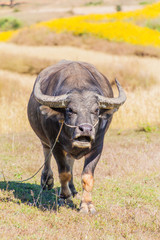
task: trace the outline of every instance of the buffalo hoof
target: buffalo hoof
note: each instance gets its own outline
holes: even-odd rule
[[[58,201],[63,204],[62,205],[64,204],[62,203],[71,203],[72,201],[72,196],[70,196],[67,198],[66,198],[59,196],[59,200]]]
[[[58,203],[59,207],[66,205],[65,204],[65,199],[61,198],[59,198]]]
[[[68,193],[63,194],[65,193],[60,193],[59,198],[65,200],[71,200],[72,198],[72,194],[71,196],[70,192],[66,192]]]
[[[58,201],[58,206],[60,207],[64,207],[64,206],[72,208],[72,209],[75,208],[75,205],[74,205],[72,200],[70,196],[69,198],[65,199],[63,198],[59,198]]]
[[[47,187],[48,190],[51,190],[53,188],[54,184],[53,172],[52,171],[48,171],[46,174],[46,172],[42,172],[41,179],[41,185],[44,191]]]
[[[72,195],[65,196],[63,195],[59,195],[59,199],[66,200],[71,200],[72,199]]]
[[[76,199],[81,200],[81,195],[77,192],[73,197]]]
[[[73,183],[69,183],[69,188],[73,197],[75,197],[76,196],[78,192],[77,192]]]
[[[73,191],[71,191],[73,197],[77,197],[77,195],[79,195],[77,191],[75,190]]]
[[[81,203],[80,208],[80,213],[86,214],[91,213],[91,214],[95,214],[96,212],[94,205],[91,203]]]
[[[68,205],[74,202],[72,200],[72,195],[69,195],[67,198],[65,195],[65,197],[61,195],[59,196],[58,205],[61,206]]]
[[[72,194],[70,188],[69,189],[68,185],[64,185],[66,186],[61,186],[60,193],[59,192],[59,197],[63,199],[71,199],[72,198]]]
[[[81,203],[80,208],[80,213],[87,214],[89,209],[88,210],[88,205],[85,203]]]
[[[93,204],[92,203],[88,205],[89,210],[92,215],[94,215],[96,212],[96,210]]]

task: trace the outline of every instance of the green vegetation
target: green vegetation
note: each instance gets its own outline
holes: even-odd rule
[[[149,20],[146,24],[147,27],[152,29],[155,30],[160,31],[160,18],[157,18],[153,20]]]
[[[116,5],[116,11],[118,12],[122,10],[122,9],[121,5]]]
[[[0,18],[0,31],[16,30],[17,29],[21,27],[22,27],[22,22],[19,20],[15,18],[11,17],[6,17],[4,18]]]
[[[93,6],[102,5],[103,4],[103,0],[99,0],[101,1],[91,1],[86,3],[85,6]]]
[[[143,1],[138,4],[143,5],[151,4],[153,2],[151,1]]]
[[[153,132],[157,130],[158,128],[154,126],[150,125],[152,124],[146,123],[144,124],[142,124],[140,128],[139,127],[138,131],[142,131],[143,133],[143,131],[147,133]]]
[[[12,193],[12,197],[8,197],[10,201],[14,201],[14,199],[17,199],[17,202],[20,203],[26,203],[26,204],[35,206],[39,208],[42,207],[47,209],[45,210],[49,210],[53,209],[56,210],[58,206],[58,193],[60,189],[59,188],[55,188],[55,189],[50,191],[46,190],[42,192],[41,193],[41,189],[40,185],[27,183],[19,183],[15,181],[10,182],[1,181],[0,184],[0,188],[2,191],[4,193],[8,191],[8,192]],[[4,198],[3,200],[5,200],[5,195]]]
[[[17,13],[15,12],[20,12],[20,9],[19,8],[15,8],[14,7],[13,12]]]

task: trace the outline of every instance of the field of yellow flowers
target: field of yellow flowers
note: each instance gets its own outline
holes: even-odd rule
[[[65,18],[57,19],[39,23],[30,27],[34,29],[37,28],[45,27],[57,33],[68,32],[72,33],[75,35],[84,35],[86,34],[111,41],[118,42],[124,42],[137,45],[150,46],[160,46],[160,32],[156,30],[151,29],[145,26],[146,21],[160,17],[160,2],[145,6],[143,9],[126,12],[120,12],[109,14],[93,14],[82,16],[76,16]],[[0,41],[7,41],[12,39],[12,38],[18,31],[12,31],[8,32],[0,32]]]

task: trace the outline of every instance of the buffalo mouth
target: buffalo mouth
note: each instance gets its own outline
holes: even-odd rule
[[[92,140],[90,136],[79,136],[75,138],[74,139],[72,145],[73,147],[84,148],[91,148],[91,142]]]

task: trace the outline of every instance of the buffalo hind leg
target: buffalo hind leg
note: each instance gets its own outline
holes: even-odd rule
[[[100,157],[102,148],[99,149],[99,150],[89,153],[86,157],[84,167],[82,174],[82,186],[83,190],[81,203],[80,206],[80,212],[82,213],[86,213],[91,212],[89,213],[94,214],[96,211],[92,201],[92,192],[94,181],[94,171]]]
[[[43,189],[49,188],[48,189],[48,190],[52,189],[54,184],[53,172],[52,172],[51,168],[50,164],[51,166],[51,159],[50,148],[43,144],[42,143],[43,147],[43,150],[45,159],[45,163],[44,168],[41,175],[41,185]]]

